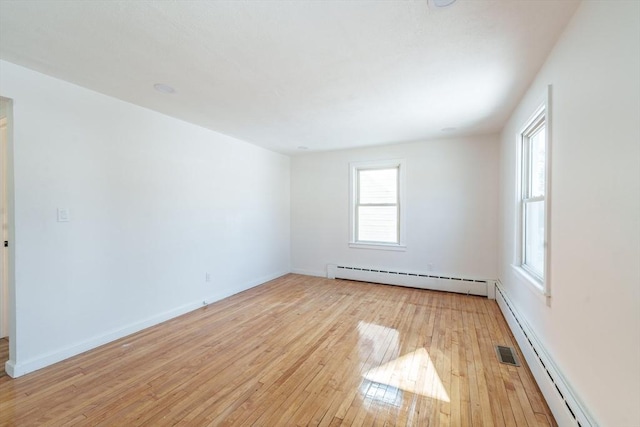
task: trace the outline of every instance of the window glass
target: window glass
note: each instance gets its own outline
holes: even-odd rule
[[[532,273],[541,278],[544,276],[544,252],[545,224],[544,217],[545,213],[544,206],[544,201],[525,202],[525,210],[524,215],[525,219],[524,248],[524,264]]]
[[[391,169],[358,170],[359,177],[358,181],[359,185],[359,204],[378,204],[389,203],[393,204],[397,203],[398,185],[398,168]]]
[[[545,139],[545,127],[543,126],[536,130],[534,134],[529,137],[530,161],[530,173],[529,180],[530,186],[529,191],[529,197],[535,197],[544,196],[545,190],[545,161],[546,157],[545,152],[546,148]]]
[[[358,240],[362,241],[392,243],[398,243],[398,218],[396,206],[359,206],[358,211]]]

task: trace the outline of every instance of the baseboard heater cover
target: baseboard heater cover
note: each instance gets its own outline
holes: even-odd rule
[[[331,264],[327,266],[327,277],[331,279],[344,279],[410,287],[433,290],[445,291],[472,295],[487,296],[492,299],[496,296],[492,292],[495,287],[493,281],[484,279],[475,279],[438,275],[426,273],[405,272],[393,270],[373,268],[368,268]]]
[[[564,378],[549,355],[535,335],[533,331],[518,312],[498,282],[496,286],[496,300],[509,326],[515,337],[531,371],[553,414],[559,426],[597,427],[598,425],[593,419],[585,408],[576,397],[570,386]]]

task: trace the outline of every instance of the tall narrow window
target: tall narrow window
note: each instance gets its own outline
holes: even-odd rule
[[[548,261],[547,253],[547,244],[548,226],[547,222],[548,198],[548,157],[549,151],[547,109],[545,102],[534,114],[521,132],[519,137],[520,143],[519,154],[519,195],[519,243],[517,264],[528,280],[548,296],[547,270],[545,265]]]
[[[545,240],[545,207],[546,173],[546,128],[543,114],[538,119],[523,136],[523,163],[522,196],[523,232],[523,267],[542,281],[544,277],[545,258],[544,254]]]
[[[351,164],[352,194],[352,246],[364,246],[401,247],[402,238],[401,203],[403,167],[402,161],[393,161],[391,162],[357,163]]]

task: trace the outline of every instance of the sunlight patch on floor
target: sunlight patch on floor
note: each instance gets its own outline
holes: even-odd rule
[[[371,369],[364,373],[363,377],[371,382],[383,384],[409,392],[436,399],[446,402],[451,402],[446,390],[426,349],[420,348],[412,352],[399,357],[380,366]]]

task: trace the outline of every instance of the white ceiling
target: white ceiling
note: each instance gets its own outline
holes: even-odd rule
[[[572,0],[461,0],[449,7],[437,10],[424,1],[14,1],[0,0],[0,58],[282,153],[296,153],[301,145],[313,151],[456,136],[498,132],[534,76],[579,3]],[[176,93],[169,95],[154,91],[153,85],[159,82],[174,86]]]

